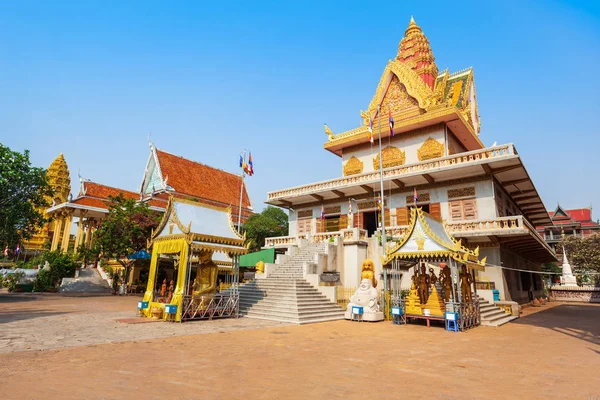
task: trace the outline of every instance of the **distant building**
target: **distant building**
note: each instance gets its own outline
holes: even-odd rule
[[[592,207],[565,210],[559,204],[554,212],[549,212],[553,224],[549,225],[539,226],[536,228],[538,232],[555,251],[562,252],[557,246],[563,236],[574,236],[585,237],[596,233],[600,233],[600,224],[592,220]]]

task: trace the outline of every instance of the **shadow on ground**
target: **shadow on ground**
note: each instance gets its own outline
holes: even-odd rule
[[[23,310],[6,312],[0,312],[0,324],[33,319],[37,318],[54,316],[64,314],[68,314],[68,312],[53,311],[45,310],[32,310],[27,309]]]
[[[575,338],[583,340],[596,345],[600,345],[600,330],[594,327],[594,321],[600,320],[600,305],[584,304],[564,304],[530,315],[512,322],[514,324],[535,326],[550,329],[556,332]]]

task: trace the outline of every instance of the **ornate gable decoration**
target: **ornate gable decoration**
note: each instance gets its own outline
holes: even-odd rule
[[[403,165],[405,162],[405,152],[396,147],[391,146],[387,146],[382,150],[383,158],[383,168],[388,168]],[[377,155],[373,160],[373,166],[374,170],[378,170],[380,162],[380,155],[378,152]]]
[[[442,157],[444,154],[444,145],[438,141],[430,137],[429,137],[417,151],[419,161],[423,161],[435,158]]]
[[[412,108],[418,108],[419,105],[417,100],[409,95],[405,86],[401,83],[396,75],[393,75],[382,102],[381,111],[382,115],[386,115],[391,110],[392,112],[401,111]]]
[[[344,176],[354,175],[357,174],[361,174],[363,171],[363,162],[360,161],[357,157],[353,156],[346,162],[346,163],[343,168],[343,172]]]

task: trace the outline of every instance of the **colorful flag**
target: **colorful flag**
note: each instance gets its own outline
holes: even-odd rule
[[[394,121],[391,113],[391,109],[389,109],[389,121],[391,136],[394,136],[394,129],[393,131],[394,125]]]
[[[382,196],[378,195],[378,209],[381,210],[382,208],[382,204],[381,197]]]
[[[415,205],[418,201],[418,195],[416,189],[417,188],[414,188],[414,192],[413,194]]]
[[[17,255],[18,256],[20,252],[20,244],[17,244],[17,246],[15,250],[15,255]]]
[[[249,153],[248,165],[249,175],[252,176],[253,176],[254,172],[253,168],[253,164],[252,157],[251,153]]]
[[[324,205],[322,205],[321,212],[321,219],[324,220],[325,218]]]

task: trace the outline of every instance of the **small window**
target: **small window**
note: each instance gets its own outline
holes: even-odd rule
[[[453,221],[468,220],[473,220],[477,219],[477,210],[476,199],[469,199],[457,200],[449,202],[450,216]]]

